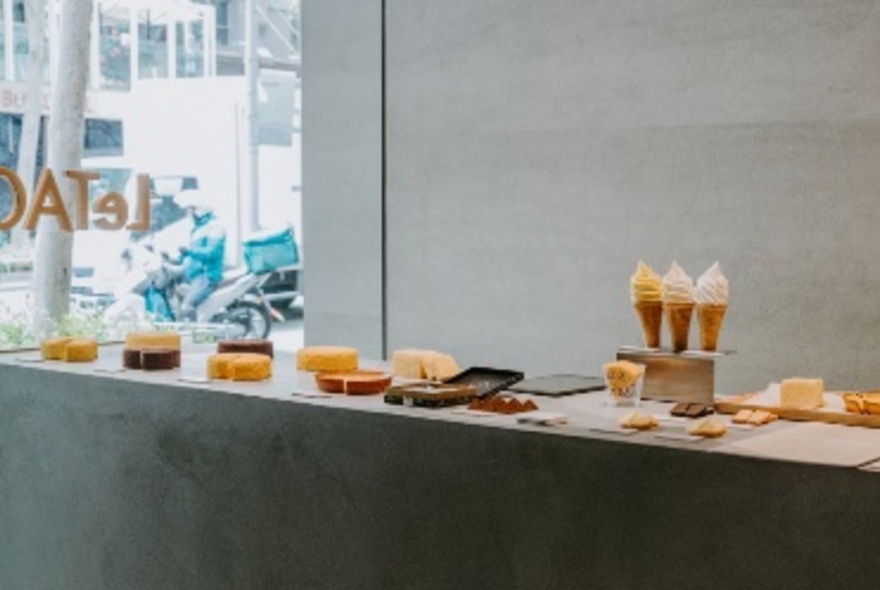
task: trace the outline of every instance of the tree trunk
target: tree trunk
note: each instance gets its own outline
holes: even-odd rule
[[[25,8],[28,31],[28,52],[26,102],[18,151],[17,172],[26,187],[28,194],[32,194],[34,185],[42,108],[42,92],[44,69],[43,65],[44,53],[44,32],[46,28],[46,0],[26,0]],[[21,250],[28,245],[28,231],[19,225],[12,230],[12,243],[15,250]]]
[[[47,165],[55,172],[66,207],[72,212],[76,185],[64,176],[64,171],[80,168],[83,145],[85,104],[89,73],[89,44],[93,4],[93,0],[65,0],[61,3],[61,13],[57,70],[53,77],[48,136],[49,155]],[[44,333],[53,324],[63,319],[68,314],[71,277],[73,234],[62,230],[54,217],[43,217],[37,226],[33,292],[34,299],[33,320],[38,334]]]

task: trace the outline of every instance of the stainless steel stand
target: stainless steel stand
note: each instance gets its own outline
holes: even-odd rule
[[[645,378],[641,398],[665,401],[713,404],[715,388],[714,381],[715,361],[732,353],[732,351],[706,352],[694,350],[677,353],[663,349],[648,349],[636,347],[621,347],[617,352],[617,358],[646,365]]]

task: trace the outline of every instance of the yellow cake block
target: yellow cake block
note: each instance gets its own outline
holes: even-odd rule
[[[795,378],[783,380],[780,385],[780,406],[789,409],[811,410],[824,406],[823,391],[824,393],[824,384],[823,379],[819,378],[815,379]]]
[[[410,349],[395,350],[392,356],[392,372],[394,376],[409,379],[419,379],[444,380],[459,373],[460,369],[454,358],[450,355],[430,350]]]
[[[269,356],[260,354],[241,354],[232,360],[229,366],[229,376],[234,381],[260,381],[268,379],[272,376],[272,360]]]
[[[358,352],[355,348],[339,346],[307,346],[297,351],[297,369],[306,371],[323,372],[333,372],[354,371],[358,369]]]
[[[181,335],[175,332],[156,332],[131,332],[126,335],[125,344],[125,348],[133,350],[158,349],[181,350]]]
[[[96,360],[98,356],[98,348],[97,341],[93,339],[71,339],[66,345],[64,349],[64,360],[67,362],[91,362]]]
[[[61,337],[57,338],[52,338],[45,340],[41,343],[41,356],[43,360],[64,360],[65,356],[65,349],[68,343],[72,341],[73,337]]]
[[[240,381],[262,381],[272,376],[272,360],[270,356],[254,353],[219,353],[208,356],[207,367],[207,375],[209,379],[218,379]]]
[[[238,353],[217,353],[209,356],[207,360],[207,377],[210,379],[229,379],[231,372],[231,364],[233,360],[240,356]]]

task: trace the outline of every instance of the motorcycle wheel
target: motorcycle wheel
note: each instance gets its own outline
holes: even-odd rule
[[[237,330],[233,337],[237,339],[266,339],[271,331],[271,319],[265,306],[249,301],[242,301],[232,307],[222,316],[215,319],[215,321],[241,326],[241,331]]]

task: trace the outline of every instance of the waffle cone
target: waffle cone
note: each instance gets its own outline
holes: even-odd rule
[[[697,305],[697,312],[700,328],[700,337],[701,349],[707,351],[713,351],[717,350],[717,343],[719,334],[722,327],[725,314],[727,309],[727,305]]]
[[[663,308],[665,313],[670,334],[672,341],[672,351],[677,352],[687,350],[689,337],[690,325],[693,312],[694,304],[664,304]]]
[[[639,317],[642,327],[645,346],[649,348],[660,348],[661,328],[663,312],[662,302],[657,301],[635,303],[633,306]]]

